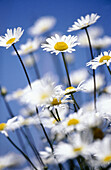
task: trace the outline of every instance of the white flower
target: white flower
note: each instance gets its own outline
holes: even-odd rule
[[[84,86],[84,81],[80,82],[78,86],[76,87],[78,88],[76,88],[72,86],[66,88],[64,92],[65,95],[68,95],[79,91],[83,91],[86,90]]]
[[[45,147],[45,151],[41,151],[39,152],[44,163],[47,164],[55,164],[56,163],[53,155],[52,152],[51,148],[47,147]]]
[[[97,57],[86,64],[87,66],[91,66],[92,69],[96,69],[97,67],[102,65],[105,64],[108,66],[110,65],[111,59],[111,51],[107,51],[109,52],[105,51],[102,53],[101,51],[101,54]]]
[[[86,85],[84,85],[86,90],[84,91],[87,93],[93,92],[94,90],[94,86],[93,77],[92,77],[86,81],[85,84]],[[105,84],[104,77],[102,74],[98,73],[97,75],[96,73],[96,90],[99,90],[100,88],[101,87]]]
[[[60,142],[56,147],[55,146],[54,152],[57,157],[59,162],[63,162],[69,159],[75,158],[80,155],[84,156],[88,156],[89,155],[89,151],[90,145],[89,146],[90,139],[89,139],[90,137],[84,134],[85,136],[85,139],[84,137],[84,136],[83,136],[78,133],[72,136],[69,142],[69,143]]]
[[[22,156],[14,153],[9,153],[0,157],[0,170],[1,170],[5,168],[9,168],[10,170],[10,166],[12,168],[13,166],[13,168],[19,165],[21,165],[21,162],[22,164],[24,160],[23,157],[20,157]]]
[[[30,28],[29,29],[29,33],[32,35],[39,35],[44,33],[48,31],[53,28],[56,22],[56,19],[54,17],[50,16],[45,16],[40,18],[34,23],[34,25]]]
[[[99,166],[101,165],[102,166],[107,166],[110,162],[111,164],[111,135],[106,136],[103,140],[99,140],[95,142],[92,146],[92,153],[93,153],[95,157],[98,162]]]
[[[16,122],[17,118],[18,117],[14,117],[10,119],[6,122],[8,123],[0,123],[0,132],[6,136],[8,136],[8,133],[7,132],[12,130],[12,131],[20,127],[19,126],[19,125],[17,121]]]
[[[23,31],[21,27],[16,28],[18,29],[14,28],[14,32],[12,32],[12,29],[7,29],[7,34],[6,32],[5,36],[0,36],[0,46],[6,47],[7,50],[10,46],[18,41],[19,41],[19,40],[22,35],[24,31],[24,29]]]
[[[84,68],[80,68],[82,69],[75,70],[70,73],[70,76],[71,82],[73,85],[77,85],[84,80],[86,80],[88,76],[88,71]]]
[[[36,125],[39,121],[37,117],[38,116],[36,116],[25,118],[22,116],[18,116],[17,118],[17,122],[19,125],[19,127],[23,126]]]
[[[73,27],[69,27],[68,32],[75,31],[76,30],[83,29],[95,23],[100,17],[99,15],[93,13],[90,15],[86,15],[85,17],[81,16],[81,19],[77,19],[77,22],[73,22],[75,23],[71,26]]]
[[[41,41],[41,39],[35,38],[33,40],[29,39],[28,40],[26,43],[27,44],[24,44],[20,45],[20,47],[19,54],[24,55],[31,53],[35,51],[39,48]]]
[[[92,42],[92,46],[96,49],[106,48],[111,45],[111,37],[107,36],[103,36],[105,37],[93,39]]]
[[[75,42],[77,41],[77,36],[73,36],[69,35],[69,36],[64,35],[60,37],[58,34],[55,34],[55,38],[54,36],[51,36],[51,38],[47,38],[46,41],[47,43],[46,44],[42,44],[42,46],[40,47],[44,48],[42,49],[47,51],[50,52],[52,53],[50,54],[55,53],[57,56],[59,53],[60,52],[66,52],[73,53],[71,52],[76,50],[72,47],[74,47],[80,43]]]

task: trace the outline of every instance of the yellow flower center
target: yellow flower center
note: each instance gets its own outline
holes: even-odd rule
[[[12,44],[15,40],[17,38],[13,38],[9,39],[6,43],[8,46],[8,44]]]
[[[75,88],[73,86],[69,86],[71,87],[66,88],[65,93],[65,95],[76,92]]]
[[[50,103],[53,105],[57,105],[61,104],[61,100],[58,101],[57,98],[53,98],[53,101]]]
[[[102,160],[105,162],[111,162],[111,155],[109,155],[107,156]]]
[[[1,123],[0,126],[0,131],[5,130],[3,129],[7,126],[6,125],[5,123]]]
[[[80,152],[82,149],[82,147],[76,147],[78,148],[74,148],[73,151],[76,152]]]
[[[26,52],[29,51],[34,47],[31,45],[23,50]]]
[[[107,61],[111,59],[111,57],[109,56],[102,56],[99,61],[101,64],[104,60],[108,60]]]
[[[70,119],[67,124],[68,126],[75,125],[79,123],[79,120],[74,118],[72,119]]]
[[[57,42],[54,47],[54,49],[59,51],[63,51],[67,49],[68,49],[68,45],[64,42]]]
[[[43,100],[49,97],[50,96],[46,93],[45,93],[41,95],[41,99]]]

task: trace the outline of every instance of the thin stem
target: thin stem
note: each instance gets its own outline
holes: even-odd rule
[[[26,76],[28,83],[30,87],[31,88],[32,88],[31,85],[31,83],[27,72],[24,64],[16,48],[14,44],[12,44],[13,47],[19,59],[19,61],[20,61]]]
[[[39,79],[42,77],[40,77],[40,73],[38,67],[34,56],[33,53],[30,53],[30,55],[32,58],[34,62],[33,66],[38,80]]]
[[[35,146],[31,143],[28,137],[24,131],[22,127],[21,130],[23,134],[27,140],[28,143],[32,149],[37,159],[38,161],[39,159],[40,164],[44,167],[46,167],[43,162],[40,156],[38,151]]]
[[[35,166],[26,154],[13,142],[9,137],[9,135],[7,138],[14,147],[21,153],[32,166],[35,170],[37,170],[37,168]]]
[[[61,52],[62,56],[65,68],[67,76],[69,86],[71,87],[71,83],[68,70],[66,62],[63,51],[62,54]],[[74,98],[73,94],[71,94],[72,100],[74,101],[74,108],[76,112],[77,112],[77,111],[76,107],[77,106],[78,109],[80,109],[80,108],[75,99]],[[76,105],[75,107],[75,103]]]
[[[58,123],[59,121],[54,114],[52,110],[49,110],[51,114],[55,119]],[[48,109],[49,109],[49,108],[48,107]]]
[[[36,112],[40,122],[40,125],[42,129],[47,140],[49,144],[52,151],[52,153],[54,157],[58,164],[59,169],[61,170],[62,169],[62,165],[59,163],[58,162],[56,156],[54,154],[54,149],[52,144],[50,140],[44,127],[40,119],[38,111],[38,108],[36,106]]]
[[[19,142],[22,148],[25,152],[26,153],[27,153],[23,140],[19,131],[17,130],[15,131]],[[3,96],[3,99],[9,114],[10,114],[10,117],[13,118],[14,116],[14,115],[8,103],[5,98],[5,96]]]
[[[111,71],[108,65],[107,68],[111,76]]]
[[[59,116],[59,114],[57,108],[55,108],[56,114],[58,118],[58,121],[62,121],[61,120]]]
[[[95,111],[97,111],[96,104],[96,81],[95,74],[95,70],[93,68],[93,74],[94,88],[94,105]],[[86,27],[84,28],[88,39],[90,51],[92,60],[94,59],[92,48],[90,39],[88,31]]]

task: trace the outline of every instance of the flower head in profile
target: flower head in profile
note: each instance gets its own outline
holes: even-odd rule
[[[23,31],[21,27],[16,28],[18,29],[14,28],[14,30],[12,33],[12,29],[7,29],[7,34],[6,32],[5,36],[0,36],[0,46],[6,47],[7,50],[10,46],[18,41],[19,41],[19,40],[22,35],[24,31],[24,29]]]
[[[29,33],[32,35],[39,35],[44,33],[52,29],[54,26],[56,22],[56,19],[54,17],[50,16],[42,16],[44,17],[40,17],[34,24],[30,29],[29,27]]]
[[[0,133],[5,134],[3,135],[8,136],[8,131],[12,130],[10,131],[12,131],[16,129],[17,128],[19,128],[19,125],[17,121],[16,122],[17,118],[18,117],[14,117],[10,119],[6,122],[8,123],[0,123]]]
[[[66,36],[67,35],[60,36],[57,34],[56,33],[54,38],[54,36],[51,36],[51,38],[47,38],[46,41],[47,43],[46,44],[42,44],[42,46],[40,46],[44,49],[43,50],[49,51],[47,52],[55,53],[57,56],[59,53],[60,52],[66,52],[73,53],[71,52],[76,50],[72,47],[74,47],[80,43],[77,43],[77,36],[70,36],[72,35]]]
[[[107,51],[109,52],[105,51],[102,53],[97,57],[86,64],[87,66],[91,66],[92,69],[96,69],[97,67],[102,65],[105,64],[108,66],[110,65],[111,59],[111,51]]]
[[[100,17],[99,15],[92,13],[90,16],[89,14],[85,16],[86,17],[81,16],[81,19],[77,19],[77,22],[73,22],[75,23],[71,26],[73,27],[69,27],[68,32],[75,31],[76,30],[83,29],[95,23]]]
[[[64,92],[65,95],[67,95],[80,91],[84,91],[85,89],[84,85],[84,81],[81,81],[77,87],[78,88],[76,88],[72,86],[66,88]]]
[[[36,38],[32,39],[34,40],[28,39],[28,41],[24,44],[20,45],[20,47],[19,54],[24,55],[31,53],[35,51],[39,48],[41,41],[40,39]]]

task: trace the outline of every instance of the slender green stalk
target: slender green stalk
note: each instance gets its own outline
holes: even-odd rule
[[[108,65],[107,68],[111,76],[111,71]]]
[[[34,56],[33,53],[30,53],[30,55],[32,58],[34,62],[33,66],[35,71],[35,73],[37,77],[37,79],[38,79],[42,78],[40,77],[40,73],[38,67]]]
[[[54,154],[54,149],[52,144],[50,140],[44,127],[40,119],[38,109],[36,106],[36,112],[39,119],[40,125],[42,129],[47,140],[49,144],[52,151],[52,153],[54,157],[58,164],[59,169],[62,170],[62,165],[59,163],[58,162],[56,156]]]
[[[35,166],[26,154],[13,142],[9,137],[9,135],[7,138],[12,145],[21,153],[32,166],[35,170],[37,170],[37,168]]]
[[[58,118],[58,121],[62,121],[61,120],[59,116],[59,114],[57,108],[55,108],[56,114]]]
[[[28,83],[30,87],[31,88],[32,88],[31,85],[31,81],[30,80],[27,72],[24,64],[16,48],[14,44],[12,44],[13,47],[19,59],[19,61],[20,61],[26,76]]]
[[[30,141],[28,137],[24,132],[22,129],[21,127],[20,129],[23,135],[28,142],[36,157],[40,162],[44,168],[45,166],[40,156],[38,151],[37,150],[37,149]],[[19,133],[18,129],[14,132],[16,132],[18,139],[19,142],[22,148],[25,152],[28,156],[26,148],[22,139],[20,132]],[[7,101],[5,100],[5,96],[3,96],[4,101],[6,105],[6,107],[9,112],[11,118],[15,117],[14,116],[14,115]],[[31,137],[31,139],[33,139],[32,136]],[[28,133],[29,134],[29,130]],[[31,135],[31,132],[30,134]]]
[[[48,108],[51,114],[58,123],[59,121],[54,114],[53,111]]]
[[[95,70],[93,68],[93,74],[94,88],[94,105],[95,111],[97,111],[96,104],[96,81],[95,74]],[[92,60],[94,59],[92,48],[92,47],[89,35],[87,28],[86,27],[84,28],[88,39],[90,51]]]
[[[24,131],[22,127],[21,130],[26,139],[27,139],[28,143],[32,149],[37,159],[38,161],[39,159],[40,164],[44,167],[46,167],[41,158],[38,151],[35,146],[31,143],[28,137]]]
[[[69,72],[68,72],[67,64],[66,64],[66,61],[64,56],[64,53],[63,52],[61,52],[62,53],[62,58],[63,58],[64,66],[65,66],[66,74],[67,74],[68,84],[69,84],[69,86],[71,87],[71,81],[70,81]],[[77,104],[76,100],[74,98],[73,94],[71,94],[72,100],[74,101],[74,108],[76,112],[77,112],[76,106],[77,106],[78,109],[80,109],[79,105]],[[75,106],[75,105],[77,105]]]

